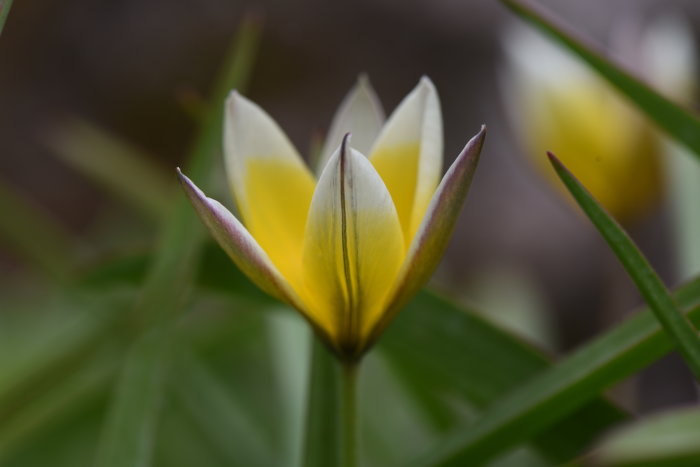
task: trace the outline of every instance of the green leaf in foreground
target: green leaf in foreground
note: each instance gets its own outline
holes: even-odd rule
[[[75,298],[59,305],[51,314],[41,316],[42,325],[32,324],[30,333],[27,326],[17,327],[11,326],[9,331],[23,337],[13,344],[5,339],[2,351],[5,356],[0,377],[0,464],[4,465],[19,450],[26,450],[40,433],[60,420],[70,418],[94,397],[94,393],[102,391],[108,386],[118,361],[110,350],[119,340],[110,337],[117,324],[116,318],[127,302],[126,297],[103,293],[98,296]],[[38,318],[35,312],[26,324]]]
[[[84,366],[93,358],[96,349],[105,343],[109,334],[117,323],[118,312],[123,308],[126,301],[123,297],[113,294],[103,293],[99,296],[83,297],[79,300],[68,301],[65,306],[71,306],[71,317],[50,322],[51,326],[44,331],[34,328],[34,334],[31,338],[26,337],[21,348],[7,346],[3,350],[6,355],[11,353],[12,357],[3,362],[0,384],[0,439],[7,433],[12,432],[22,424],[18,419],[24,417],[36,402],[49,395],[56,387],[55,380],[72,378],[74,373],[84,370]],[[27,328],[17,328],[18,333]]]
[[[157,329],[142,335],[131,348],[123,369],[100,441],[95,467],[122,467],[126,466],[143,467],[150,465],[160,401],[166,354],[172,338],[170,329]]]
[[[257,429],[256,420],[252,420],[242,408],[243,401],[239,400],[218,380],[218,376],[211,371],[190,351],[183,349],[175,363],[177,371],[171,374],[169,385],[177,400],[193,425],[205,434],[225,460],[227,465],[252,467],[274,465],[273,459],[275,455],[274,450],[269,449],[270,443]]]
[[[692,150],[696,156],[700,158],[700,121],[696,115],[671,101],[616,65],[584,40],[576,36],[567,25],[543,9],[526,0],[500,0],[513,12],[563,45],[579,57],[627,97],[649,118],[672,137]]]
[[[689,467],[700,465],[700,408],[689,408],[651,416],[636,423],[625,427],[614,433],[602,443],[593,455],[600,464],[604,465],[636,467],[674,467],[685,466]]]
[[[522,384],[516,389],[487,408],[474,423],[457,430],[445,437],[441,443],[414,464],[418,466],[453,465],[479,465],[540,434],[574,412],[610,386],[621,381],[655,361],[673,349],[673,344],[650,310],[640,313],[584,346],[559,363]],[[675,298],[694,324],[700,323],[700,278],[678,289]]]
[[[19,413],[13,417],[10,423],[3,423],[0,427],[0,465],[5,466],[8,460],[13,460],[18,451],[29,449],[36,444],[36,436],[61,426],[61,422],[80,417],[84,412],[92,409],[96,402],[105,403],[109,385],[113,382],[114,367],[116,360],[113,355],[98,355],[94,361],[88,363],[80,372],[64,375],[51,386],[50,390],[43,393],[33,398],[32,403]]]
[[[495,403],[504,395],[520,387],[524,382],[551,366],[551,360],[536,348],[496,327],[474,311],[461,307],[434,293],[423,291],[404,309],[380,341],[378,347],[410,391],[414,391],[416,402],[433,418],[442,419],[443,432],[460,420],[454,417],[445,421],[445,415],[455,412],[453,407],[441,405],[435,398],[441,396],[450,400],[463,400],[470,406],[480,411]],[[539,453],[553,462],[560,463],[576,457],[591,445],[601,432],[625,420],[626,414],[602,398],[594,399],[532,440]]]
[[[665,330],[675,342],[678,349],[695,375],[700,381],[700,338],[697,331],[677,307],[669,292],[646,259],[623,229],[599,204],[592,196],[552,153],[547,153],[556,172],[576,201],[605,239],[616,255]]]

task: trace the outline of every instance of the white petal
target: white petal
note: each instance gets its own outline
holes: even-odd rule
[[[551,42],[540,33],[518,23],[511,26],[505,33],[504,48],[509,63],[513,68],[511,72],[515,74],[518,80],[527,80],[528,85],[543,88],[564,86],[570,87],[573,82],[588,81],[593,74],[583,64],[557,44]]]
[[[665,16],[656,20],[645,33],[641,43],[642,53],[645,63],[645,74],[657,88],[670,97],[684,103],[690,102],[694,93],[697,92],[696,86],[698,66],[696,58],[695,42],[688,24],[683,18],[676,16]]]
[[[303,255],[305,275],[314,316],[326,318],[343,353],[347,354],[362,349],[362,341],[372,323],[376,322],[384,308],[386,299],[404,257],[404,245],[397,214],[389,193],[374,168],[362,154],[344,145],[332,156],[322,174],[312,201],[306,232]]]
[[[225,159],[229,180],[243,220],[247,228],[283,275],[291,282],[301,278],[301,251],[306,220],[315,184],[315,179],[282,130],[260,107],[233,91],[227,102],[224,135]]]
[[[371,151],[369,158],[390,192],[398,213],[406,243],[408,244],[416,232],[440,179],[442,169],[443,147],[442,120],[439,101],[435,87],[427,77],[423,77],[418,85],[400,104],[388,120]]]
[[[340,145],[345,134],[352,134],[353,147],[363,154],[368,154],[371,147],[375,141],[384,123],[385,117],[381,103],[378,98],[368,79],[365,75],[361,75],[355,85],[344,98],[333,119],[320,156],[316,172],[320,174],[333,153]]]

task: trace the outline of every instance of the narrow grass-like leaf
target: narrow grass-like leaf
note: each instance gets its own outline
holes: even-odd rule
[[[66,409],[71,413],[63,414],[64,408],[60,409],[57,419],[52,417],[49,423],[43,427],[39,427],[28,442],[20,444],[8,458],[3,458],[1,465],[5,467],[19,467],[42,466],[61,467],[92,466],[97,442],[97,436],[101,420],[104,416],[107,401],[106,392],[99,394],[88,394],[89,398],[80,401],[78,406]],[[38,405],[44,405],[42,400]]]
[[[670,136],[689,148],[695,156],[700,157],[700,121],[695,114],[663,96],[607,58],[594,47],[572,32],[571,28],[542,8],[527,0],[500,0],[513,12],[563,45],[579,57],[628,98],[652,121]]]
[[[338,385],[339,364],[335,356],[331,355],[327,348],[314,336],[311,354],[311,370],[307,401],[307,410],[305,432],[303,460],[301,464],[306,467],[323,467],[340,464],[339,458],[341,447],[340,433],[338,429],[338,421],[340,409],[340,389]]]
[[[70,275],[74,266],[73,256],[77,249],[77,245],[72,240],[66,229],[21,196],[13,189],[0,181],[0,238],[11,246],[13,251],[22,259],[48,275],[53,279],[60,282],[65,282]]]
[[[551,368],[522,383],[520,387],[501,398],[485,410],[473,424],[454,431],[430,452],[416,462],[415,466],[456,465],[479,465],[540,434],[574,412],[610,386],[623,380],[673,350],[673,343],[661,327],[651,311],[645,310],[584,346]],[[700,323],[700,277],[678,290],[675,296],[678,303],[687,313],[688,318],[695,324]]]
[[[106,335],[114,330],[117,314],[124,305],[124,300],[104,294],[98,299],[93,298],[90,303],[75,302],[71,305],[76,308],[84,307],[84,310],[73,310],[72,316],[59,323],[49,332],[43,333],[31,339],[24,349],[14,351],[13,366],[9,368],[5,363],[0,381],[0,432],[11,429],[17,417],[22,416],[24,411],[36,401],[52,390],[55,380],[68,377],[90,359],[95,351],[103,342]]]
[[[614,433],[599,446],[593,454],[597,464],[609,466],[626,467],[688,467],[700,465],[700,408],[687,408],[670,412],[653,415],[634,424],[629,425]]]
[[[96,401],[106,401],[108,393],[109,384],[113,381],[115,373],[115,367],[118,360],[112,354],[101,354],[89,362],[79,371],[67,374],[62,374],[60,379],[51,384],[50,390],[33,397],[30,405],[15,415],[9,423],[1,423],[0,428],[0,464],[4,464],[19,448],[31,444],[37,435],[58,424],[62,421],[75,416],[81,412],[92,408]]]
[[[47,143],[61,159],[75,169],[104,187],[118,197],[123,199],[142,212],[150,219],[159,219],[168,212],[173,193],[173,182],[153,162],[153,158],[100,128],[86,121],[75,118],[61,123],[50,132]]]
[[[385,336],[380,340],[378,349],[382,352],[410,389],[415,391],[416,402],[443,424],[442,433],[459,422],[453,407],[445,406],[444,401],[462,400],[469,406],[480,411],[494,403],[505,394],[520,387],[526,381],[551,365],[551,360],[540,351],[523,341],[494,326],[475,312],[460,307],[436,294],[423,291],[400,314]],[[626,416],[622,411],[599,397],[533,440],[533,445],[548,459],[559,464],[578,455],[591,444],[600,432],[625,420]]]
[[[105,425],[101,435],[95,463],[95,467],[145,467],[150,466],[157,422],[158,411],[162,395],[162,381],[167,361],[165,357],[171,344],[172,332],[169,328],[153,330],[142,335],[132,346],[127,357]]]
[[[241,409],[241,402],[237,401],[207,368],[194,355],[187,351],[182,351],[176,363],[176,370],[170,378],[170,386],[178,401],[199,431],[203,432],[226,461],[226,465],[237,466],[265,466],[274,465],[274,450],[267,448],[270,444],[259,430],[255,420],[251,420],[245,411]]]
[[[169,332],[162,331],[143,335],[130,352],[132,358],[124,371],[108,418],[103,428],[98,455],[98,466],[118,467],[149,466],[155,437],[157,402],[163,390],[158,374],[168,362],[170,355],[162,355],[168,348]],[[135,329],[168,328],[169,322],[180,314],[194,277],[204,237],[202,226],[183,195],[177,198],[165,222],[159,246],[149,267],[140,297],[132,311],[131,318]],[[229,88],[239,86],[246,80],[250,70],[259,30],[257,21],[249,20],[242,24],[235,39],[231,55],[224,65],[222,74],[213,93],[209,109],[192,151],[189,172],[201,179],[207,179],[220,143],[223,100]],[[145,339],[156,342],[141,342]]]
[[[241,464],[227,462],[220,456],[218,451],[203,434],[193,426],[193,421],[176,406],[170,405],[161,412],[159,423],[158,435],[154,453],[153,465],[160,467],[191,467],[195,466],[218,467],[237,467]],[[236,443],[232,439],[231,444]]]
[[[607,213],[592,196],[553,154],[547,153],[556,172],[576,201],[596,227],[614,252],[637,287],[644,299],[666,331],[675,342],[678,349],[695,375],[700,381],[700,338],[697,331],[675,304],[673,298],[649,263],[620,225]]]
[[[0,36],[4,27],[5,23],[11,7],[13,0],[0,0]]]

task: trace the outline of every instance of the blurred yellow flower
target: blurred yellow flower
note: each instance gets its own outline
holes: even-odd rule
[[[662,149],[657,134],[648,122],[609,85],[569,54],[537,33],[523,28],[513,28],[507,34],[505,43],[508,65],[503,77],[507,108],[525,149],[539,171],[559,189],[564,191],[544,156],[546,150],[554,152],[613,216],[624,222],[636,220],[650,211],[661,194],[664,177],[659,153]],[[687,99],[687,94],[680,85],[683,79],[688,80],[688,71],[677,57],[684,55],[690,41],[681,31],[682,24],[665,22],[648,29],[643,36],[637,35],[634,45],[628,40],[626,50],[618,50],[626,65],[645,79],[676,98]],[[634,36],[628,33],[627,40]]]
[[[432,82],[424,77],[385,123],[382,108],[367,80],[362,78],[345,99],[333,121],[320,159],[322,169],[317,180],[278,125],[257,105],[233,91],[226,104],[225,139],[225,160],[229,181],[245,227],[227,209],[204,195],[185,175],[179,174],[188,196],[214,237],[249,278],[265,291],[300,311],[324,340],[342,359],[357,360],[371,345],[393,317],[429,277],[441,257],[466,194],[486,134],[484,129],[468,143],[442,180],[442,121],[438,97]]]

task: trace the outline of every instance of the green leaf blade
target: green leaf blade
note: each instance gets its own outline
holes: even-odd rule
[[[478,410],[485,410],[506,394],[521,387],[524,383],[551,365],[551,360],[539,350],[489,323],[475,312],[456,305],[434,293],[422,291],[402,313],[380,341],[378,349],[386,356],[394,370],[398,372],[408,387],[420,389],[428,383],[429,387],[422,390],[447,394],[451,397],[458,397]],[[572,459],[590,445],[600,432],[626,419],[625,413],[602,398],[597,398],[534,439],[533,443],[540,453],[553,462],[560,463]],[[426,410],[439,412],[444,408],[428,400]],[[458,421],[454,417],[444,422],[449,427]],[[583,417],[588,423],[580,423]]]
[[[275,464],[273,452],[268,447],[271,443],[265,437],[241,407],[244,402],[236,399],[218,379],[218,376],[208,369],[202,361],[190,351],[183,350],[177,363],[178,371],[170,377],[169,385],[175,397],[197,429],[201,431],[226,461],[227,465],[259,467]]]
[[[571,414],[606,389],[650,364],[672,350],[674,345],[649,310],[642,312],[584,346],[556,365],[525,382],[519,387],[487,408],[473,424],[456,430],[449,435],[437,446],[413,465],[419,466],[450,465],[471,465],[485,462],[542,433],[556,422]],[[676,299],[687,312],[689,319],[695,324],[700,323],[700,278],[677,291]]]
[[[171,338],[169,330],[159,329],[145,334],[132,346],[127,357],[106,422],[102,430],[95,463],[95,467],[123,467],[127,466],[144,467],[150,466],[162,391],[165,354]]]
[[[695,375],[700,381],[700,338],[693,326],[680,311],[663,283],[646,259],[623,229],[599,204],[581,184],[552,153],[548,153],[549,159],[558,175],[581,208],[594,224],[616,255],[663,327],[675,342],[678,349]]]

